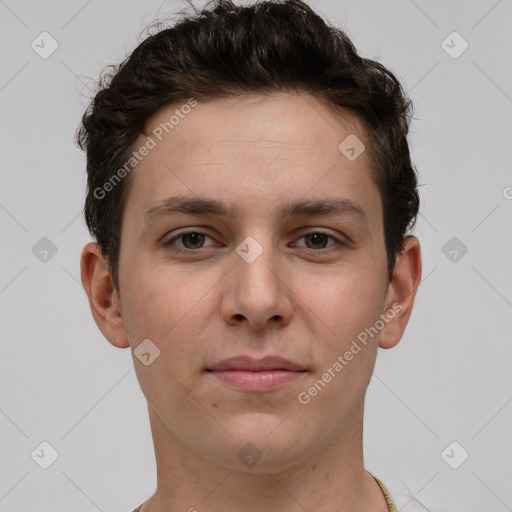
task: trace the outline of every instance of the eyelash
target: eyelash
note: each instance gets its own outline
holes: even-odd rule
[[[164,243],[165,247],[173,247],[173,242],[182,238],[187,235],[196,234],[203,235],[213,240],[214,239],[202,231],[194,230],[188,230],[190,231],[183,232],[175,236]],[[311,231],[300,236],[299,239],[303,238],[309,235],[315,234],[319,234],[324,235],[331,239],[335,241],[335,245],[342,246],[346,245],[345,243],[336,237],[328,233],[321,231]],[[189,253],[198,252],[205,247],[200,247],[195,249],[179,248],[174,245],[173,250],[180,253]],[[329,250],[333,248],[333,246],[328,247],[317,249],[312,249],[305,247],[306,250],[316,253]]]

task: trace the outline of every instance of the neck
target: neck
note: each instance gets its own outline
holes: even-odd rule
[[[383,493],[374,478],[364,469],[362,448],[363,404],[358,412],[334,438],[326,437],[320,446],[316,445],[314,453],[303,453],[284,461],[264,463],[262,458],[258,463],[244,471],[223,465],[217,461],[203,457],[179,440],[163,422],[150,406],[149,412],[157,463],[157,491],[141,508],[141,512],[172,512],[176,511],[201,512],[223,512],[233,510],[287,512],[291,510],[321,510],[327,512],[387,512],[388,508]]]

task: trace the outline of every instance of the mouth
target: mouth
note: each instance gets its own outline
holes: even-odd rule
[[[300,365],[283,358],[270,356],[262,359],[256,359],[246,356],[241,356],[223,360],[206,369],[206,372],[228,386],[242,391],[257,392],[261,392],[275,390],[285,386],[304,376],[309,371]]]
[[[249,356],[238,356],[222,360],[216,363],[206,370],[209,371],[228,371],[233,370],[258,372],[259,371],[272,371],[276,370],[295,371],[307,371],[302,366],[281,357],[275,356],[269,356],[260,359],[256,359]]]

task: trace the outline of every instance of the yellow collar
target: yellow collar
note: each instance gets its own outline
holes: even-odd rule
[[[376,480],[382,491],[385,497],[388,507],[388,512],[397,512],[397,510],[394,502],[389,492],[385,486],[379,479],[372,475],[375,480]]]
[[[397,512],[397,510],[394,502],[389,492],[383,483],[376,477],[372,475],[380,487],[385,497],[388,507],[388,512]],[[142,503],[138,508],[133,511],[134,512],[138,512],[142,506]]]

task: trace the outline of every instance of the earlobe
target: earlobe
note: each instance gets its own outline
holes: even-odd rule
[[[398,344],[402,337],[410,317],[412,310],[418,286],[420,282],[422,269],[421,260],[421,252],[419,240],[415,237],[411,235],[406,237],[404,241],[404,249],[397,257],[393,275],[388,286],[385,301],[385,313],[388,321],[382,330],[379,337],[379,346],[386,349],[394,347]]]
[[[98,244],[91,242],[84,247],[81,257],[81,280],[88,298],[93,317],[98,327],[107,340],[113,345],[119,348],[125,348],[129,346],[129,342],[125,331],[121,308],[121,304],[113,285],[112,279],[108,271],[107,263]]]

